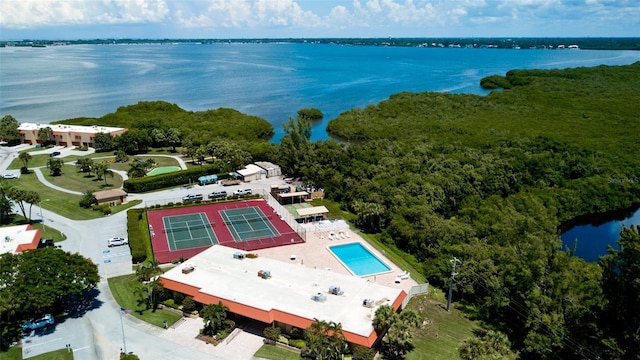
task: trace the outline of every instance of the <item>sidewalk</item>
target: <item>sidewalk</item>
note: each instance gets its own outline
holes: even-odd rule
[[[262,337],[244,331],[238,328],[226,339],[216,346],[197,339],[195,338],[204,325],[202,319],[183,318],[176,328],[169,328],[165,332],[160,334],[159,337],[178,344],[219,358],[231,360],[248,360],[253,359],[253,355],[263,344]]]

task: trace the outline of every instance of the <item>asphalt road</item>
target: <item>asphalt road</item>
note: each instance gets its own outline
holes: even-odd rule
[[[98,286],[95,301],[86,305],[90,308],[80,318],[70,314],[66,319],[56,319],[56,326],[43,332],[35,332],[23,339],[23,357],[26,358],[58,349],[64,349],[69,343],[76,359],[90,360],[117,359],[120,351],[123,347],[144,359],[183,359],[187,360],[216,359],[212,356],[158,337],[164,330],[143,322],[127,314],[121,315],[119,307],[110,293],[107,282],[107,278],[133,273],[129,246],[107,247],[107,239],[116,236],[127,237],[126,212],[122,212],[94,220],[78,221],[68,219],[36,206],[33,214],[41,214],[45,225],[58,229],[67,236],[66,240],[57,244],[67,251],[80,253],[98,265],[101,281]],[[211,191],[224,189],[220,185],[214,184],[204,186],[182,187],[146,194],[130,194],[129,200],[138,199],[144,200],[138,207],[159,203],[180,201],[184,195],[196,193],[204,194],[205,199]],[[244,188],[251,188],[255,194],[265,190],[269,190],[272,184],[284,184],[281,178],[271,178],[241,185]],[[17,156],[16,149],[0,147],[0,174],[4,172],[13,159]],[[224,188],[230,193],[239,186]],[[40,196],[46,201],[46,192]]]

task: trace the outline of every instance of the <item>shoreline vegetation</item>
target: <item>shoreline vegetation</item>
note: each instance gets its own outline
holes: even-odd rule
[[[640,38],[634,37],[593,38],[571,37],[527,38],[514,37],[494,38],[472,37],[453,38],[445,37],[434,37],[398,38],[390,37],[386,38],[296,38],[212,39],[205,38],[199,39],[95,39],[88,39],[70,40],[66,39],[52,40],[30,40],[0,41],[0,47],[11,46],[42,47],[64,45],[84,45],[88,44],[97,45],[125,44],[129,45],[142,44],[197,44],[201,45],[212,44],[235,44],[258,43],[262,44],[279,43],[330,44],[352,46],[380,46],[440,48],[484,48],[507,49],[573,49],[596,50],[640,50]]]

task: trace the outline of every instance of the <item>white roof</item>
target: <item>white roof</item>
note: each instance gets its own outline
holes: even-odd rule
[[[0,227],[0,254],[9,253],[15,253],[19,245],[31,244],[34,242],[34,238],[39,230],[33,228],[29,229],[30,225],[20,225],[16,226]]]
[[[367,337],[373,332],[372,321],[376,308],[383,304],[391,305],[402,294],[402,290],[389,287],[357,277],[334,272],[329,269],[315,269],[306,267],[299,264],[303,259],[287,262],[280,261],[264,257],[239,259],[232,257],[239,250],[219,245],[215,245],[185,262],[165,273],[160,277],[195,287],[200,288],[200,292],[247,305],[266,311],[278,310],[314,321],[314,318],[342,323],[343,330]],[[328,294],[329,286],[337,286],[345,292],[342,296]],[[264,280],[257,275],[259,270],[270,270],[272,278]],[[311,297],[318,293],[326,294],[326,302],[314,302]],[[372,308],[363,307],[364,299],[372,299],[376,305]],[[188,274],[182,274],[182,268],[192,266],[195,270]]]
[[[285,198],[285,197],[289,197],[302,196],[309,195],[309,193],[305,191],[300,191],[298,192],[282,193],[278,193],[278,196]]]
[[[279,168],[279,166],[270,162],[262,161],[258,161],[260,162],[255,162],[256,165],[266,170],[270,170],[274,169]]]
[[[243,169],[236,171],[243,176],[247,176],[262,172],[266,174],[266,171],[260,167],[256,165],[252,164],[249,164]]]
[[[295,209],[300,216],[306,216],[320,214],[329,213],[328,209],[324,206],[315,206],[317,207],[311,207]]]
[[[102,133],[109,133],[122,130],[125,128],[110,127],[102,126],[85,126],[77,125],[55,124],[43,124],[27,123],[23,123],[19,125],[18,130],[22,130],[26,131],[33,130],[39,130],[47,127],[51,128],[53,132],[81,133],[87,133],[91,134]]]

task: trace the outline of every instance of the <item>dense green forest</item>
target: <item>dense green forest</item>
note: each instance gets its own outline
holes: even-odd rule
[[[640,205],[640,117],[640,62],[629,66],[539,71],[514,71],[482,80],[485,87],[501,88],[486,96],[427,93],[400,93],[376,105],[347,111],[329,123],[328,132],[344,140],[310,143],[301,135],[308,124],[289,125],[280,147],[280,160],[286,168],[325,188],[328,195],[357,215],[357,226],[414,256],[431,282],[444,288],[448,283],[452,256],[461,259],[454,293],[474,316],[508,334],[523,358],[614,358],[637,359],[640,353],[640,285],[638,281],[640,258],[637,229],[629,231],[625,257],[615,253],[615,266],[585,262],[561,247],[557,231],[559,223],[577,216]],[[635,313],[623,321],[619,313]]]
[[[242,140],[253,141],[270,139],[274,133],[273,126],[262,118],[241,113],[233,109],[221,108],[215,110],[197,111],[187,111],[174,104],[160,101],[147,102],[142,101],[136,104],[118,108],[116,112],[108,114],[100,118],[77,118],[65,120],[58,123],[90,126],[94,125],[124,127],[137,130],[167,129],[172,128],[177,129],[182,139],[189,139],[193,145],[207,144],[211,138],[223,138],[231,140]]]

